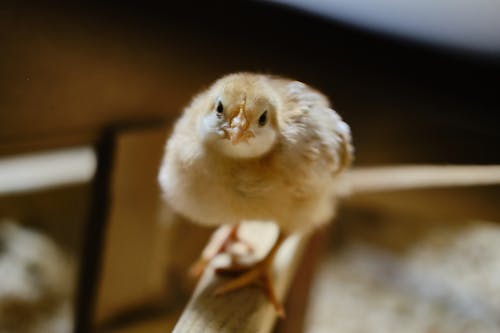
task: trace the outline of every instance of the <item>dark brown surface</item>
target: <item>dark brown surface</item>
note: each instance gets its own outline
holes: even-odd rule
[[[0,105],[0,154],[95,140],[104,126],[148,118],[164,120],[179,112],[193,94],[224,73],[240,70],[254,70],[291,76],[314,85],[331,97],[336,108],[352,126],[360,164],[387,162],[499,162],[493,148],[500,142],[496,121],[499,108],[496,87],[488,83],[499,79],[499,62],[438,51],[399,41],[386,39],[296,12],[261,3],[244,2],[174,5],[158,1],[134,2],[111,2],[105,4],[89,2],[85,4],[48,2],[44,5],[8,3],[1,4]]]
[[[102,254],[103,245],[106,229],[106,225],[109,215],[109,203],[111,195],[110,191],[111,183],[111,171],[114,163],[113,156],[115,145],[115,133],[110,131],[103,136],[97,145],[96,153],[99,161],[97,167],[92,186],[92,198],[88,221],[84,232],[83,241],[83,251],[84,255],[80,258],[80,270],[75,308],[75,333],[85,333],[90,331],[96,299],[97,282],[101,271]]]

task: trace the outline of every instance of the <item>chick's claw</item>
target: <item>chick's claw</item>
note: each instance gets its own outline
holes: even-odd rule
[[[219,254],[223,253],[227,253],[232,256],[229,250],[234,244],[240,244],[245,248],[248,253],[253,253],[254,250],[251,244],[239,237],[238,232],[240,224],[234,225],[225,225],[220,227],[214,232],[202,253],[201,257],[192,265],[189,271],[189,275],[193,278],[199,278],[213,258]]]
[[[257,263],[250,265],[234,265],[220,269],[215,271],[218,273],[222,272],[229,273],[235,273],[242,272],[240,275],[224,283],[214,290],[214,294],[216,296],[225,294],[245,287],[251,285],[258,284],[262,284],[267,297],[275,309],[277,314],[283,319],[285,316],[285,312],[280,302],[277,297],[271,278],[271,271],[274,261],[277,252],[285,238],[281,233],[269,252],[264,259]]]
[[[210,261],[204,258],[199,258],[195,263],[190,266],[188,276],[194,279],[197,279],[202,275]]]
[[[265,260],[250,267],[246,266],[241,266],[237,269],[247,270],[237,277],[225,282],[214,290],[214,295],[217,296],[223,295],[251,285],[259,284],[263,286],[267,297],[275,309],[277,315],[284,319],[285,313],[283,307],[277,297],[270,275],[270,267],[273,261]],[[230,271],[231,267],[224,268],[225,273],[233,273],[236,271]]]

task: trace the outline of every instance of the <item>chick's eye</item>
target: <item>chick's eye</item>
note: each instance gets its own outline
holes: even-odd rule
[[[267,122],[267,111],[268,110],[264,111],[260,117],[259,116],[258,123],[260,127],[264,126]]]
[[[222,114],[224,110],[223,106],[221,101],[219,101],[216,108],[216,112],[219,114]]]

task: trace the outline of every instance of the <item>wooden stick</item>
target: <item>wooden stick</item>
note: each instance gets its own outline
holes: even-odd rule
[[[459,186],[486,185],[500,184],[500,165],[405,165],[400,166],[362,167],[355,168],[347,172],[345,180],[349,189],[352,194],[389,191],[422,188],[429,188]]]
[[[175,333],[196,333],[200,332],[209,333],[228,333],[232,332],[247,333],[266,333],[272,330],[276,317],[275,310],[266,297],[264,291],[260,286],[248,287],[234,292],[219,296],[214,296],[213,292],[224,279],[215,275],[213,268],[218,263],[213,263],[205,272],[200,280],[192,297],[173,331]],[[286,240],[277,253],[273,267],[273,280],[278,298],[282,301],[292,280],[302,256],[307,240],[307,236],[301,235],[295,235]],[[269,240],[273,242],[273,237],[269,237],[273,231],[264,226],[256,226],[253,231],[262,240],[255,244],[257,253],[264,248],[270,248]]]

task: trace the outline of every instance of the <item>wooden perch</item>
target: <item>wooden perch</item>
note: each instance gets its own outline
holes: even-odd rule
[[[403,165],[399,166],[363,167],[358,167],[348,171],[345,179],[352,194],[378,192],[410,189],[460,186],[487,185],[500,184],[500,165]]]
[[[214,289],[225,279],[214,274],[213,268],[225,258],[215,258],[220,260],[214,260],[201,278],[192,297],[174,329],[173,333],[227,333],[231,332],[248,333],[265,333],[271,331],[276,318],[275,310],[266,297],[262,288],[258,286],[250,287],[220,296],[213,296]],[[279,300],[283,301],[302,257],[306,243],[307,236],[297,235],[287,239],[278,252],[274,262],[273,271],[273,280]],[[240,236],[248,239],[255,248],[255,253],[263,256],[273,243],[276,230],[260,223],[242,231]]]

